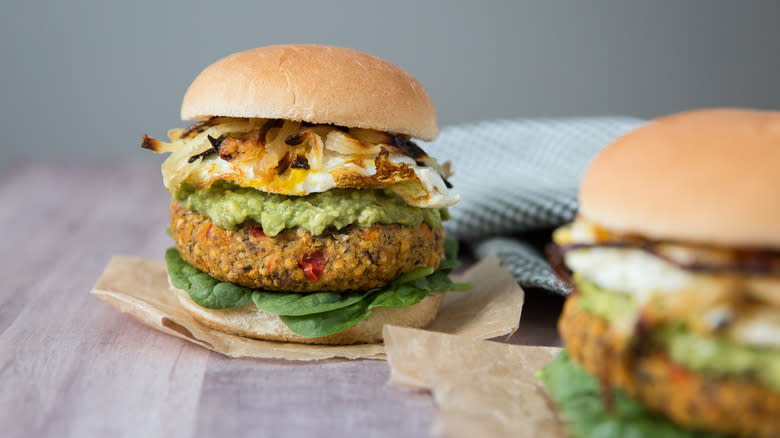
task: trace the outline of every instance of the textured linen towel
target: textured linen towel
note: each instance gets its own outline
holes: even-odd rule
[[[421,145],[432,156],[452,162],[454,188],[461,196],[461,202],[450,209],[451,219],[444,224],[447,234],[469,243],[478,259],[495,253],[504,266],[511,271],[521,286],[542,288],[562,294],[568,293],[566,286],[555,277],[538,248],[539,232],[546,232],[573,219],[577,209],[577,191],[583,173],[594,156],[614,139],[641,124],[641,120],[622,117],[599,117],[591,118],[501,120],[446,127],[436,142]]]

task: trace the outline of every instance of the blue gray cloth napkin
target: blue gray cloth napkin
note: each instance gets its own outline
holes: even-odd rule
[[[583,173],[594,156],[615,138],[638,126],[642,120],[623,117],[600,117],[592,118],[499,120],[447,127],[435,142],[421,145],[432,156],[452,162],[454,188],[461,196],[461,202],[450,208],[451,220],[444,223],[447,234],[467,243],[479,259],[495,253],[506,268],[511,271],[521,286],[542,288],[561,294],[567,294],[567,288],[553,273],[538,248],[538,235],[573,220],[577,209],[577,191]]]

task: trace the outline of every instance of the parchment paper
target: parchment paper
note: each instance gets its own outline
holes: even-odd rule
[[[144,259],[130,256],[114,256],[95,285],[91,293],[118,310],[135,318],[154,329],[182,338],[211,350],[233,357],[279,358],[291,360],[313,360],[339,357],[352,359],[361,358],[384,359],[383,344],[362,344],[346,346],[323,346],[256,340],[217,331],[197,322],[181,309],[175,297],[170,293],[165,263],[161,261]],[[456,277],[457,281],[471,282],[473,287],[471,291],[447,293],[436,319],[427,329],[450,333],[455,333],[474,339],[486,339],[504,335],[511,335],[518,327],[524,299],[524,293],[509,272],[500,266],[497,258],[491,257],[483,260],[461,275]]]
[[[385,347],[391,370],[390,383],[399,386],[431,390],[440,409],[432,429],[433,434],[457,438],[464,437],[563,437],[564,433],[558,421],[553,403],[542,383],[535,378],[536,370],[549,363],[561,349],[553,347],[521,346],[475,340],[464,337],[421,330],[390,326],[384,326]]]

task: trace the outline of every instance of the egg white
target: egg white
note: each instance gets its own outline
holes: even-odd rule
[[[209,157],[197,166],[188,176],[186,182],[197,184],[219,179],[221,175],[232,175],[238,171],[242,176],[241,185],[255,188],[263,191],[295,196],[301,196],[313,193],[322,192],[339,187],[331,172],[338,169],[348,169],[352,172],[368,178],[377,173],[373,157],[354,155],[326,154],[322,169],[290,169],[282,175],[277,175],[268,182],[255,173],[253,162],[229,162],[216,156]],[[393,190],[409,204],[420,208],[441,208],[451,206],[459,201],[459,196],[451,192],[446,186],[441,176],[431,167],[419,166],[413,159],[401,154],[390,154],[388,158],[395,165],[404,164],[413,170],[426,197],[413,197],[406,191],[398,190],[392,185],[387,188]]]

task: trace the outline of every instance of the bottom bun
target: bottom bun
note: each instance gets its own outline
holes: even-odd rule
[[[401,308],[381,307],[374,309],[368,317],[354,326],[332,335],[321,337],[304,337],[296,334],[283,323],[279,316],[260,310],[252,303],[239,307],[224,309],[210,309],[202,307],[193,302],[185,291],[171,287],[185,310],[198,321],[210,327],[224,332],[257,339],[287,342],[340,345],[382,342],[382,328],[386,324],[417,328],[426,326],[435,318],[442,299],[442,293],[437,293],[427,297],[417,304]]]

